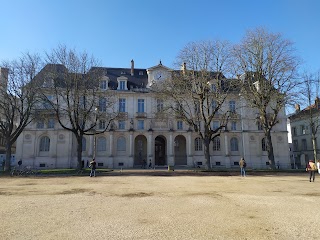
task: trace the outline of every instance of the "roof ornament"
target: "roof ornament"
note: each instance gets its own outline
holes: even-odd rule
[[[162,65],[161,59],[159,65]]]

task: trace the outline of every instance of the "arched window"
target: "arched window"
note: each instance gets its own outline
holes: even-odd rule
[[[199,137],[195,139],[195,151],[202,151],[202,142],[200,138]]]
[[[123,137],[119,137],[117,141],[117,151],[125,151],[126,149],[126,139]]]
[[[238,139],[234,137],[232,139],[231,137],[230,143],[231,147],[231,151],[238,151],[239,150],[238,147]]]
[[[215,139],[214,137],[213,144],[213,151],[220,151],[220,139],[221,138],[217,137]]]
[[[266,140],[264,137],[261,141],[262,152],[263,151],[267,151]]]
[[[82,150],[83,152],[86,151],[86,139],[84,136],[82,139]]]
[[[97,140],[97,150],[98,152],[105,151],[106,151],[106,138],[104,137],[99,137]]]
[[[40,141],[40,145],[39,148],[40,152],[49,152],[50,148],[50,138],[46,136],[42,136],[44,137],[41,137]]]

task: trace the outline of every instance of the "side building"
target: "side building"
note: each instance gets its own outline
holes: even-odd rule
[[[312,131],[311,127],[313,124],[315,129],[320,128],[320,99],[316,97],[314,104],[311,105],[300,111],[300,106],[296,104],[296,112],[289,117],[291,129],[292,142],[293,152],[293,158],[292,163],[295,168],[305,168],[309,160],[314,160],[314,152],[312,140]],[[316,140],[315,144],[317,159],[320,157],[320,143],[318,139],[320,139],[320,132],[318,129],[315,136]]]
[[[130,68],[104,68],[105,75],[100,80],[100,91],[113,91],[117,99],[116,107],[119,116],[110,129],[102,134],[86,136],[82,139],[83,149],[82,155],[85,162],[95,156],[98,166],[102,168],[131,168],[140,167],[144,160],[156,167],[162,167],[170,165],[182,167],[201,167],[205,161],[202,142],[197,133],[192,130],[188,125],[179,118],[163,112],[162,108],[163,103],[150,89],[154,82],[169,77],[174,70],[164,66],[161,62],[157,65],[146,69],[135,69],[133,59]],[[227,168],[238,167],[238,163],[241,157],[245,158],[249,168],[268,168],[268,160],[264,135],[257,113],[253,109],[247,108],[243,98],[238,93],[229,96],[224,107],[234,113],[231,118],[226,129],[213,142],[210,147],[211,167]],[[49,115],[47,119],[29,124],[18,139],[16,158],[23,159],[23,163],[34,167],[47,168],[75,168],[77,164],[76,140],[71,132],[64,130],[53,116]],[[276,162],[283,168],[290,168],[289,150],[286,125],[287,121],[284,109],[279,114],[279,123],[273,128],[272,137]],[[215,117],[213,124],[219,125],[219,116]],[[105,124],[102,120],[97,128],[103,129]]]

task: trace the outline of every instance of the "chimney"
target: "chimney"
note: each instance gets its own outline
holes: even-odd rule
[[[295,104],[295,107],[296,113],[299,112],[300,112],[300,105],[299,104]]]
[[[131,76],[135,75],[134,74],[134,61],[132,58],[131,63]]]
[[[181,67],[181,69],[184,76],[186,73],[186,64],[184,61]]]
[[[9,69],[7,68],[0,68],[0,89],[6,90],[7,88],[8,79],[8,75]]]

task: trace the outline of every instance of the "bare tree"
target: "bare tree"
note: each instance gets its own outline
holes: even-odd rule
[[[226,79],[222,72],[227,71],[230,55],[230,44],[225,41],[220,41],[215,41],[193,42],[185,46],[180,52],[177,58],[177,63],[183,66],[181,71],[175,71],[170,78],[158,83],[154,84],[153,88],[157,93],[159,98],[162,97],[165,101],[165,110],[170,110],[176,117],[189,125],[194,131],[198,133],[202,141],[204,148],[206,162],[205,163],[207,169],[211,168],[209,146],[213,139],[219,136],[221,132],[227,125],[230,114],[223,107],[228,95],[234,90],[233,81]],[[213,121],[219,122],[219,125],[214,125]]]
[[[319,73],[315,74],[311,74],[306,72],[303,75],[304,90],[305,94],[306,99],[307,97],[308,107],[298,114],[300,118],[302,114],[303,116],[301,117],[305,118],[310,128],[311,139],[314,158],[314,160],[317,160],[317,146],[316,142],[317,134],[319,130],[320,126],[320,118],[319,111],[320,107],[319,90],[319,83],[320,79],[319,77]]]
[[[100,84],[105,74],[103,68],[98,67],[98,61],[93,57],[89,57],[86,52],[79,53],[62,45],[54,49],[51,53],[47,53],[47,61],[48,63],[39,76],[42,81],[42,93],[43,99],[47,105],[44,110],[44,114],[39,114],[40,118],[48,115],[54,113],[58,122],[62,128],[73,133],[77,142],[77,169],[82,169],[82,143],[84,135],[95,135],[105,132],[111,125],[112,121],[116,116],[114,109],[114,98],[111,94],[112,91],[105,91],[100,89]],[[98,123],[100,126],[98,131],[97,129]],[[95,150],[92,156],[95,157]]]
[[[278,122],[279,113],[284,112],[285,105],[290,103],[296,96],[296,88],[300,83],[297,77],[297,68],[299,65],[299,60],[295,54],[295,50],[293,47],[293,43],[288,40],[283,38],[281,34],[270,33],[261,27],[247,32],[247,33],[240,44],[234,48],[234,65],[236,73],[243,73],[243,80],[242,95],[249,107],[257,109],[266,139],[268,157],[271,167],[275,168],[275,162],[271,135],[271,131]]]
[[[39,55],[35,54],[25,53],[17,60],[2,62],[1,74],[0,95],[0,135],[4,136],[6,156],[4,169],[6,172],[10,171],[12,148],[17,139],[26,126],[34,119],[33,108],[37,100],[35,92],[37,87],[33,81],[32,81],[41,68],[41,59]]]

